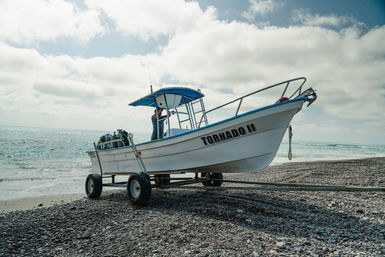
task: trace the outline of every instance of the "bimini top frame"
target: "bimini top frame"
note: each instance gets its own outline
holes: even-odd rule
[[[172,103],[168,103],[168,108],[174,108],[179,106],[204,97],[204,95],[199,91],[188,88],[180,87],[170,87],[166,88],[163,88],[141,98],[129,104],[131,106],[146,106],[160,108],[166,108],[167,106],[164,106],[165,102],[161,100],[169,101],[172,99],[162,99],[164,95],[171,95],[180,96],[179,100],[176,104],[173,100]],[[176,106],[173,106],[174,102]]]
[[[169,87],[167,88],[163,88],[141,98],[129,104],[131,106],[143,106],[166,109],[168,114],[171,111],[176,113],[178,118],[179,127],[179,131],[176,129],[171,130],[170,125],[169,116],[167,117],[168,121],[168,130],[167,135],[171,136],[175,134],[183,132],[182,126],[185,122],[189,122],[186,127],[189,129],[197,129],[197,122],[196,113],[204,113],[205,111],[203,99],[204,95],[198,90],[194,90],[189,88],[181,87]],[[159,127],[159,118],[157,115],[157,124]],[[208,123],[207,118],[204,119],[206,126]],[[193,106],[197,104],[201,105],[198,108]],[[181,110],[182,107],[185,110]]]

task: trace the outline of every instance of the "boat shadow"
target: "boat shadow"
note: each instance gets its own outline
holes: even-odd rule
[[[254,232],[263,232],[276,235],[278,237],[288,237],[315,238],[328,241],[331,235],[337,238],[346,237],[346,240],[362,240],[362,235],[367,235],[371,231],[385,231],[385,225],[374,224],[367,218],[362,209],[354,210],[339,209],[333,208],[343,203],[337,199],[330,204],[322,200],[323,197],[330,198],[330,192],[319,192],[318,196],[314,198],[314,192],[290,192],[295,200],[291,200],[287,192],[272,192],[228,191],[194,190],[153,190],[150,203],[143,210],[172,213],[181,213],[211,220],[217,222],[223,222],[243,227]],[[373,240],[379,239],[372,233]],[[317,203],[317,199],[321,199],[321,203]]]
[[[371,222],[367,216],[373,215],[361,209],[351,210],[336,207],[345,205],[347,200],[341,201],[336,192],[292,192],[227,190],[221,191],[205,190],[202,186],[202,190],[164,189],[153,189],[149,203],[145,206],[133,206],[128,199],[125,190],[117,193],[102,195],[101,199],[124,207],[125,211],[133,211],[138,210],[142,212],[161,213],[169,216],[178,215],[183,215],[200,220],[218,223],[224,223],[244,228],[248,231],[255,233],[261,232],[273,235],[277,237],[312,238],[323,241],[337,240],[362,241],[362,235],[368,236],[373,241],[381,240],[381,233],[370,233],[374,231],[385,231],[385,225]],[[344,194],[374,194],[372,193],[340,193]],[[187,221],[183,226],[195,226]],[[335,199],[330,205],[329,199]]]

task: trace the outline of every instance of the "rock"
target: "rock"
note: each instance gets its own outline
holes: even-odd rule
[[[253,251],[252,256],[255,257],[260,257],[260,254],[255,251]]]
[[[87,239],[91,237],[91,233],[90,229],[87,229],[82,235],[77,238],[80,239]]]
[[[269,251],[269,254],[274,256],[278,254],[278,252],[272,249]]]
[[[237,213],[241,214],[244,213],[244,210],[240,209],[237,209]]]

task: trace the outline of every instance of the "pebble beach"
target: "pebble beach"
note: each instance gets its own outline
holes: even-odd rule
[[[100,199],[91,200],[82,195],[67,197],[62,201],[57,196],[55,201],[37,198],[29,204],[30,208],[25,208],[26,202],[18,201],[19,205],[6,202],[0,203],[0,256],[385,256],[385,192],[328,192],[282,191],[206,190],[202,185],[202,189],[189,190],[177,189],[153,189],[150,202],[147,206],[133,206],[127,198],[125,189],[103,192]],[[257,173],[243,174],[224,174],[224,179],[270,182],[357,186],[385,187],[385,158],[371,158],[367,159],[294,163],[271,166]],[[235,186],[225,182],[222,186]]]

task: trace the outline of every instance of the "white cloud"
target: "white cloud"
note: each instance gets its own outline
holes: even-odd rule
[[[39,82],[34,85],[34,89],[38,92],[43,94],[57,96],[67,98],[77,98],[83,100],[92,100],[96,101],[102,98],[102,96],[97,94],[97,93],[91,85],[87,83],[76,81],[64,79],[61,80],[57,79],[51,82],[49,81],[43,82]]]
[[[40,41],[49,40],[55,40],[61,37],[71,37],[82,42],[86,42],[95,36],[103,34],[105,28],[101,25],[98,12],[94,10],[81,10],[71,3],[63,0],[36,0],[32,1],[26,0],[4,0],[0,2],[0,40],[4,40],[23,45],[32,45]]]
[[[9,124],[39,126],[93,128],[119,127],[124,115],[127,123],[129,113],[127,103],[138,97],[137,91],[143,93],[145,85],[147,91],[147,70],[144,64],[144,57],[127,55],[120,58],[92,58],[88,59],[65,56],[45,56],[32,49],[24,49],[13,47],[0,43],[0,97],[3,106],[0,124]],[[143,110],[135,111],[140,114]]]
[[[182,0],[143,0],[129,1],[111,0],[107,1],[97,0],[85,0],[86,4],[89,8],[104,12],[107,16],[115,22],[116,30],[127,35],[131,35],[138,36],[146,40],[152,37],[156,37],[160,35],[173,35],[176,31],[181,30],[186,31],[201,25],[207,21],[216,17],[215,9],[210,7],[204,13],[199,7],[198,2],[186,2]]]
[[[318,88],[319,98],[316,103],[323,108],[325,114],[336,118],[351,119],[357,122],[361,120],[381,120],[381,124],[385,128],[385,109],[383,105],[385,91],[384,87],[385,83],[385,50],[382,46],[385,34],[385,26],[372,29],[364,35],[355,25],[339,31],[313,26],[294,26],[285,28],[273,27],[259,28],[253,25],[237,22],[229,23],[214,21],[196,31],[178,34],[170,40],[163,52],[168,71],[177,80],[206,86],[219,91],[224,89],[231,90],[237,95],[241,95],[261,86],[300,76],[307,76],[309,85]],[[218,104],[222,103],[220,97],[214,97],[209,99]]]
[[[354,24],[362,24],[358,22],[358,21],[351,17],[343,16],[337,16],[332,14],[330,15],[321,15],[317,14],[313,15],[304,10],[296,10],[293,12],[292,19],[293,21],[298,22],[304,25],[309,26],[313,26],[322,27],[326,26],[338,28]]]
[[[249,0],[250,6],[248,10],[242,13],[242,16],[248,20],[252,22],[255,20],[255,16],[258,14],[263,15],[268,12],[272,11],[279,5],[276,0]]]

